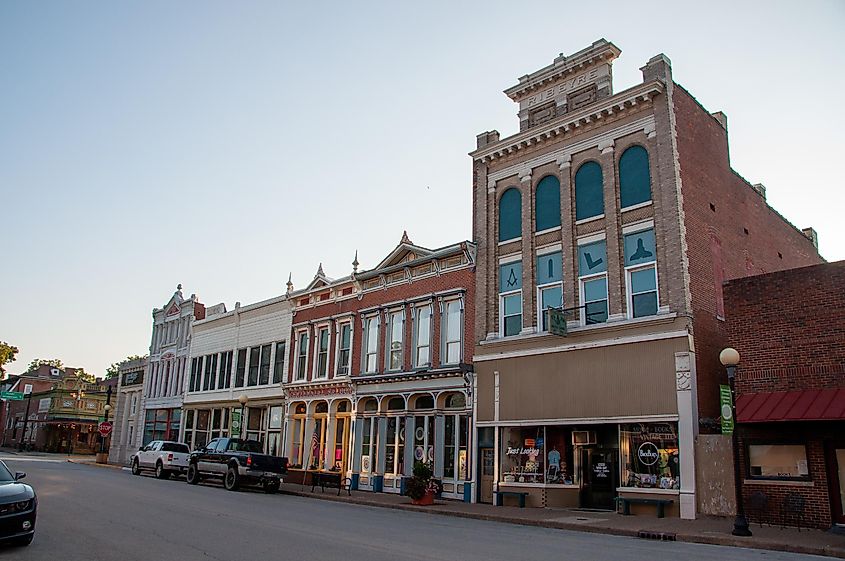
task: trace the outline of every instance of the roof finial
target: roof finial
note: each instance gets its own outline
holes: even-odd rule
[[[178,284],[177,285],[177,291],[181,291],[182,289],[182,284],[180,283]]]
[[[324,277],[325,275],[323,271],[322,264],[321,262],[318,267],[318,268],[317,272],[315,276],[320,277]]]
[[[400,242],[400,243],[413,244],[413,242],[409,239],[408,234],[406,229],[405,231],[404,229],[402,238]]]
[[[358,257],[358,252],[356,248],[354,259],[352,263],[353,267],[353,274],[357,272],[359,264]]]
[[[287,289],[287,293],[288,293],[292,292],[294,287],[292,281],[292,273],[293,272],[289,273],[289,277],[287,282],[286,285]]]

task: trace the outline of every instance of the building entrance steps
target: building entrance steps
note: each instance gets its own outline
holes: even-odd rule
[[[461,517],[524,525],[635,537],[655,535],[673,536],[678,541],[711,544],[820,555],[845,559],[845,535],[825,531],[789,528],[783,530],[776,526],[753,527],[753,537],[743,538],[731,535],[733,518],[706,517],[695,520],[683,520],[679,518],[657,518],[650,516],[624,516],[611,511],[592,512],[581,509],[547,508],[520,508],[516,506],[497,507],[486,504],[473,504],[447,500],[438,500],[432,506],[416,506],[411,504],[409,498],[398,494],[352,491],[351,496],[317,493],[311,493],[310,488],[297,484],[283,483],[279,493],[304,497],[376,507],[423,512],[438,515]]]

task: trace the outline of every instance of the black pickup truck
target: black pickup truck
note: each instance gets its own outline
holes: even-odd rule
[[[282,476],[287,473],[288,458],[263,454],[261,442],[236,438],[219,438],[211,441],[204,448],[193,451],[189,456],[186,480],[190,484],[197,484],[204,477],[222,478],[224,486],[227,490],[235,491],[243,484],[256,484],[262,486],[266,493],[275,493],[279,488]]]

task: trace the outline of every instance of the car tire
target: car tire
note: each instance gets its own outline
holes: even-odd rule
[[[136,476],[141,474],[141,472],[138,459],[136,459],[138,458],[134,459],[132,463],[131,470],[132,474]]]
[[[280,488],[280,481],[269,481],[264,483],[263,488],[264,492],[268,494],[274,494],[278,492]]]
[[[226,490],[233,491],[238,491],[240,484],[240,478],[237,467],[230,466],[227,471],[224,480],[224,486]]]
[[[163,469],[163,464],[159,461],[156,465],[155,475],[159,479],[170,479],[170,471]]]
[[[190,464],[187,470],[186,479],[187,483],[193,485],[198,484],[200,480],[200,476],[198,468],[196,464]]]
[[[34,538],[34,534],[30,534],[30,535],[20,538],[16,539],[13,543],[16,545],[25,547],[26,546],[30,545]]]

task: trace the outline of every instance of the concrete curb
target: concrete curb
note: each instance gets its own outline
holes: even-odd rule
[[[87,465],[91,466],[107,468],[116,469],[123,469],[123,466],[114,464],[103,464],[90,461],[82,461],[68,458],[67,461],[68,463],[72,463],[80,465]]]
[[[528,526],[628,537],[638,537],[638,530],[600,526],[590,526],[550,520],[537,520],[517,518],[503,515],[487,514],[447,510],[401,503],[387,503],[354,497],[318,494],[309,492],[281,489],[280,494],[303,497],[342,503],[424,513],[436,515],[473,519]],[[832,548],[825,546],[816,547],[780,542],[753,542],[726,535],[710,535],[687,533],[676,533],[676,540],[682,542],[747,548],[805,554],[811,554],[845,559],[845,549],[836,547]]]

